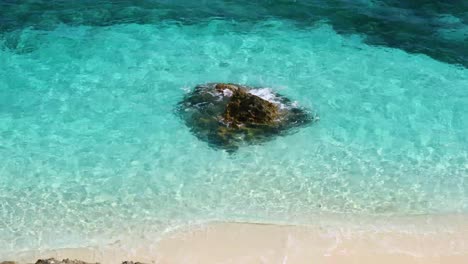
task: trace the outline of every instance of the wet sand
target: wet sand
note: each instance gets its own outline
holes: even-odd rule
[[[37,259],[49,257],[79,259],[89,262],[112,263],[120,263],[125,260],[141,261],[147,263],[430,263],[468,263],[468,216],[426,216],[407,218],[384,219],[359,222],[359,219],[354,219],[348,224],[337,227],[335,222],[338,218],[330,219],[330,225],[325,225],[322,219],[318,225],[300,226],[245,223],[221,223],[217,222],[185,227],[165,234],[158,243],[133,245],[131,251],[120,243],[97,248],[63,249],[50,251],[24,252],[18,255],[19,262],[32,262]]]

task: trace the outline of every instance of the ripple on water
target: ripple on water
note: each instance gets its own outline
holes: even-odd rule
[[[24,249],[75,246],[114,241],[129,233],[143,237],[190,221],[221,220],[269,221],[299,221],[316,212],[341,212],[361,214],[406,214],[467,212],[468,208],[467,179],[467,97],[468,75],[466,69],[439,62],[423,55],[412,55],[396,49],[367,46],[358,36],[342,37],[326,24],[303,28],[282,20],[270,20],[256,24],[214,21],[181,26],[175,22],[150,25],[131,24],[102,27],[64,25],[52,31],[28,30],[36,48],[20,55],[8,49],[0,49],[0,148],[0,226],[0,252],[12,252]],[[318,124],[258,146],[249,146],[233,155],[211,149],[194,137],[175,115],[174,108],[187,92],[183,89],[211,81],[243,83],[272,89],[299,101],[301,105],[320,111],[321,119]]]

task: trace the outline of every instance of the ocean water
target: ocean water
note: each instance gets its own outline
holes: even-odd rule
[[[249,3],[241,1],[128,1],[0,1],[0,256],[25,250],[83,246],[110,242],[130,236],[143,240],[151,240],[166,230],[189,223],[211,221],[306,222],[310,215],[325,213],[364,215],[407,215],[468,213],[468,104],[467,33],[466,0],[443,5],[437,1],[414,1],[414,6],[402,1],[297,1],[284,1]],[[193,135],[176,114],[176,105],[195,85],[209,82],[231,82],[273,89],[318,114],[321,121],[263,144],[242,147],[234,154],[211,148]]]

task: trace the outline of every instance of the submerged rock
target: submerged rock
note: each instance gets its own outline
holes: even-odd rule
[[[232,152],[236,150],[243,144],[258,144],[279,135],[286,135],[293,128],[309,124],[317,118],[304,109],[298,107],[289,99],[265,88],[253,88],[241,85],[220,83],[208,83],[210,84],[199,85],[179,103],[178,112],[187,125],[198,138],[207,142],[213,147],[223,149]]]

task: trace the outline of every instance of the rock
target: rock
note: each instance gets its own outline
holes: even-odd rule
[[[235,84],[217,83],[208,83],[210,84],[199,85],[178,104],[178,112],[193,134],[213,147],[233,152],[243,145],[248,144],[256,144],[264,142],[276,136],[293,132],[293,129],[313,122],[316,118],[307,110],[297,107],[287,98],[268,89],[254,88]],[[257,95],[263,93],[265,98]]]
[[[19,264],[17,262],[11,261],[2,261],[4,262],[0,262],[0,264]]]
[[[228,125],[237,127],[253,125],[274,125],[275,120],[279,119],[279,110],[278,106],[255,95],[250,94],[244,89],[236,89],[233,93],[229,102],[227,103],[226,108],[223,114],[223,119]]]
[[[48,258],[50,259],[41,259],[37,260],[35,264],[92,264],[83,261],[77,260],[64,259],[61,261],[58,260],[53,258]],[[99,263],[94,263],[97,264]]]

